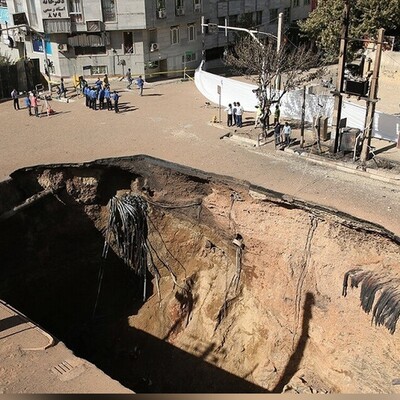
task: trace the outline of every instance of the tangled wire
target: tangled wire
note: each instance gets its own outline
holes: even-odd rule
[[[400,316],[400,298],[399,283],[392,279],[376,275],[369,271],[364,271],[359,268],[348,271],[344,276],[342,296],[346,297],[349,278],[351,283],[351,288],[356,287],[361,283],[360,299],[362,309],[368,314],[372,311],[372,322],[377,326],[383,325],[388,329],[391,334],[394,334],[398,320]],[[379,298],[375,301],[377,292],[381,290]]]
[[[148,207],[146,202],[142,197],[125,193],[124,196],[111,198],[108,204],[109,212],[109,219],[105,234],[105,241],[103,249],[102,257],[106,259],[110,245],[114,247],[117,253],[128,267],[144,279],[143,299],[146,300],[146,276],[148,270],[156,279],[157,289],[159,285],[160,274],[153,260],[151,249],[151,245],[148,239],[148,228],[147,217]]]

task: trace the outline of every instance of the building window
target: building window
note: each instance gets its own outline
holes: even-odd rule
[[[176,15],[184,15],[184,1],[182,0],[175,0],[175,3]]]
[[[225,21],[226,17],[219,17],[218,20],[218,25],[223,26],[225,26]]]
[[[0,7],[7,7],[7,3],[6,0],[0,0]]]
[[[304,0],[304,5],[310,5],[310,0]]]
[[[270,9],[270,18],[269,23],[272,24],[277,24],[278,20],[278,9],[276,8],[274,9]]]
[[[201,12],[201,0],[194,0],[194,11],[197,12]]]
[[[132,54],[133,52],[133,33],[131,32],[123,32],[123,38],[124,54]]]
[[[194,41],[196,38],[196,31],[195,24],[188,24],[188,41]]]
[[[256,11],[255,16],[255,25],[261,25],[262,23],[262,11]]]
[[[28,13],[29,17],[30,25],[36,26],[38,25],[38,21],[35,2],[34,0],[29,0],[28,2],[27,0]]]
[[[299,5],[299,0],[293,0],[293,7],[298,7]]]
[[[103,0],[101,1],[102,7],[103,21],[106,22],[111,22],[116,20],[115,0]]]
[[[290,22],[290,6],[289,8],[285,8],[284,11],[284,22],[286,23]]]
[[[186,51],[184,56],[182,56],[182,63],[184,64],[190,62],[196,61],[197,59],[197,54],[194,52],[190,51]]]
[[[229,19],[228,25],[233,27],[237,26],[238,22],[238,15],[231,15],[230,14]]]
[[[80,23],[84,22],[83,21],[83,17],[81,0],[69,0],[69,6],[71,22]]]
[[[173,26],[170,31],[171,37],[171,43],[172,45],[177,44],[179,44],[180,40],[179,35],[179,26]]]

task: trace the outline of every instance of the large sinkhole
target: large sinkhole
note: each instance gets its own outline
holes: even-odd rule
[[[87,359],[127,387],[137,392],[259,392],[339,393],[396,393],[400,376],[399,356],[400,348],[396,324],[400,313],[399,286],[399,240],[383,228],[319,206],[302,202],[240,181],[212,175],[142,156],[128,158],[103,160],[85,164],[40,166],[18,170],[0,185],[0,297],[41,325],[81,357]],[[125,242],[121,231],[118,245],[115,235],[109,235],[110,219],[119,230],[124,216],[111,217],[110,200],[120,201],[139,198],[145,208],[140,227],[143,242],[135,247]],[[102,253],[107,235],[109,239],[107,257]],[[132,255],[132,249],[142,255]]]

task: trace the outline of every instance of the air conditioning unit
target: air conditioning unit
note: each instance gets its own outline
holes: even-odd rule
[[[158,43],[151,43],[150,46],[150,50],[151,52],[158,51],[159,47],[158,48]]]
[[[166,18],[166,11],[165,9],[162,9],[158,10],[158,19],[159,17],[161,19]]]
[[[198,13],[201,11],[201,5],[199,2],[198,4],[194,4],[194,10],[197,14]]]
[[[185,14],[184,9],[185,8],[180,7],[182,8],[177,8],[176,11],[176,15],[179,16],[183,15]]]
[[[58,50],[61,52],[67,52],[68,50],[68,44],[58,44]]]
[[[101,21],[97,20],[95,21],[86,21],[87,27],[87,31],[90,32],[100,32],[104,31],[104,23]]]

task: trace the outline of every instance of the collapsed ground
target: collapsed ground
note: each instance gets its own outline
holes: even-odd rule
[[[136,392],[279,392],[286,391],[312,393],[398,393],[392,381],[400,376],[397,331],[392,335],[384,326],[375,326],[360,306],[360,288],[348,289],[347,297],[342,296],[343,277],[350,270],[358,269],[367,273],[379,282],[376,295],[389,288],[397,289],[399,274],[399,240],[381,227],[312,204],[302,203],[244,182],[212,175],[145,157],[135,157],[75,165],[54,165],[19,170],[0,186],[0,212],[2,263],[0,296],[46,328],[75,351]],[[142,304],[143,283],[112,250],[105,261],[101,256],[108,217],[107,202],[115,195],[120,196],[125,193],[139,195],[149,203],[149,239],[157,256],[153,258],[162,274],[160,282],[160,300],[153,282],[148,281],[147,300]],[[238,260],[237,238],[245,246]],[[176,274],[176,285],[165,267],[165,263]],[[99,286],[99,271],[104,272]]]

